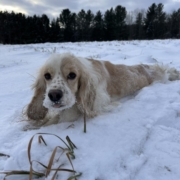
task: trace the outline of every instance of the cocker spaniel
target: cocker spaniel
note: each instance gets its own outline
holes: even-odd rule
[[[40,69],[39,74],[33,86],[34,90],[34,95],[30,103],[27,108],[26,114],[30,120],[42,120],[46,125],[65,121],[73,121],[78,119],[83,114],[90,118],[95,116],[105,111],[111,110],[113,106],[113,102],[117,101],[117,99],[127,96],[155,81],[175,80],[180,78],[179,72],[173,68],[166,68],[162,66],[154,65],[136,65],[132,66],[120,65],[115,65],[107,61],[101,61],[78,57],[68,53],[60,54],[52,55],[47,61],[44,66]]]

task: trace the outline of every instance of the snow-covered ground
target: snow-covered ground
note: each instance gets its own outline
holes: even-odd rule
[[[37,71],[50,55],[54,52],[59,53],[70,52],[78,56],[89,57],[100,60],[108,60],[116,64],[120,63],[130,65],[142,63],[149,64],[162,63],[180,70],[180,40],[156,40],[152,41],[128,41],[98,42],[66,43],[53,43],[22,45],[0,45],[0,152],[9,155],[10,157],[0,156],[0,172],[15,170],[29,170],[30,166],[28,161],[27,148],[30,138],[37,133],[52,133],[57,135],[63,139],[68,135],[77,147],[75,154],[76,158],[72,161],[75,170],[82,173],[78,180],[180,180],[180,81],[167,82],[166,84],[156,83],[144,88],[136,93],[132,95],[120,100],[121,104],[112,111],[87,121],[87,134],[83,133],[83,118],[73,123],[63,123],[40,128],[33,130],[24,130],[28,122],[24,121],[22,111],[30,101],[33,93],[30,87],[35,78]],[[65,147],[59,140],[52,136],[43,136],[48,145],[38,144],[37,138],[34,139],[31,154],[33,159],[41,162],[47,165],[50,156],[54,148],[58,145]],[[71,168],[70,164],[67,158],[63,157],[59,159],[56,157],[53,166],[55,168],[62,164],[67,168]],[[65,179],[73,174],[62,172],[58,174],[57,179]],[[22,179],[27,180],[28,176],[10,176],[9,179],[18,180]],[[34,169],[39,171],[44,169],[39,165],[35,164]],[[54,172],[51,172],[47,179],[51,179]],[[4,175],[0,175],[0,179],[3,179]]]

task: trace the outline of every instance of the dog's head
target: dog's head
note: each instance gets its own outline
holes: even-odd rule
[[[40,70],[39,74],[33,86],[34,90],[34,95],[31,102],[28,106],[27,110],[27,114],[30,119],[36,120],[43,119],[47,113],[48,109],[51,109],[61,111],[65,109],[70,108],[77,102],[81,111],[85,111],[88,115],[93,109],[93,104],[95,97],[95,88],[93,84],[93,80],[91,78],[91,69],[90,71],[91,63],[88,59],[78,58],[70,54],[63,54],[61,55],[54,55],[48,59],[44,66]]]

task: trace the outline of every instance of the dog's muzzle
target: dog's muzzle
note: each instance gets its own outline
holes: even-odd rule
[[[63,96],[63,92],[60,90],[50,90],[48,94],[49,99],[52,101],[52,106],[56,108],[59,108],[63,106],[61,103],[61,100]]]

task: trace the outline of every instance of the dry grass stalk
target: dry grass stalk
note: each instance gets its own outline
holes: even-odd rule
[[[9,158],[10,156],[6,154],[2,153],[0,153],[0,156],[4,156]]]
[[[0,172],[0,174],[5,174],[5,177],[2,179],[5,180],[7,176],[14,175],[29,175],[30,177],[30,171],[25,171],[21,170],[17,171],[16,169],[16,171],[2,172]],[[44,173],[34,172],[32,172],[32,175],[35,175],[39,177],[43,177],[44,175]]]
[[[57,146],[53,151],[48,164],[46,172],[46,178],[48,176],[51,171],[52,168],[50,167],[52,167],[55,155],[58,148],[63,149],[61,150],[65,151],[65,149],[59,146]]]
[[[43,141],[43,142],[47,147],[47,145],[43,137],[42,136],[41,134],[38,138],[38,141],[41,145],[41,141]]]
[[[67,180],[74,180],[75,179],[76,180],[76,178],[81,176],[82,174],[83,173],[78,173],[80,174],[77,174],[68,178]]]
[[[29,180],[32,180],[33,176],[42,177],[48,177],[48,176],[52,171],[56,171],[55,172],[52,177],[52,180],[54,180],[56,177],[58,172],[61,171],[73,173],[75,174],[67,179],[69,180],[76,179],[77,176],[78,178],[81,174],[82,173],[76,174],[76,170],[75,172],[71,159],[72,158],[75,158],[74,152],[74,148],[77,148],[67,135],[67,138],[66,136],[67,143],[62,139],[58,136],[54,134],[46,133],[38,133],[34,135],[33,135],[29,142],[27,150],[29,163],[30,163],[30,170],[28,171],[14,171],[4,172],[0,172],[0,174],[5,174],[4,180],[5,180],[6,177],[12,175],[29,175]],[[55,147],[55,148],[52,153],[47,166],[40,162],[32,159],[31,155],[32,143],[36,135],[40,135],[38,137],[38,141],[41,145],[42,141],[46,147],[47,145],[43,137],[43,135],[49,135],[57,137],[59,139],[65,144],[66,148],[64,148],[60,146]],[[52,168],[53,163],[55,158],[56,152],[57,154],[57,149],[61,149],[62,150],[62,154],[61,155],[66,151],[67,151],[66,154],[68,161],[69,161],[72,168],[73,169],[70,169],[62,168],[63,164],[62,164],[57,168]],[[35,162],[39,164],[46,169],[45,172],[38,172],[33,169],[33,162]],[[6,156],[8,155],[2,154],[2,156]],[[71,158],[70,157],[71,155]]]
[[[86,133],[86,113],[84,111],[84,133]]]

